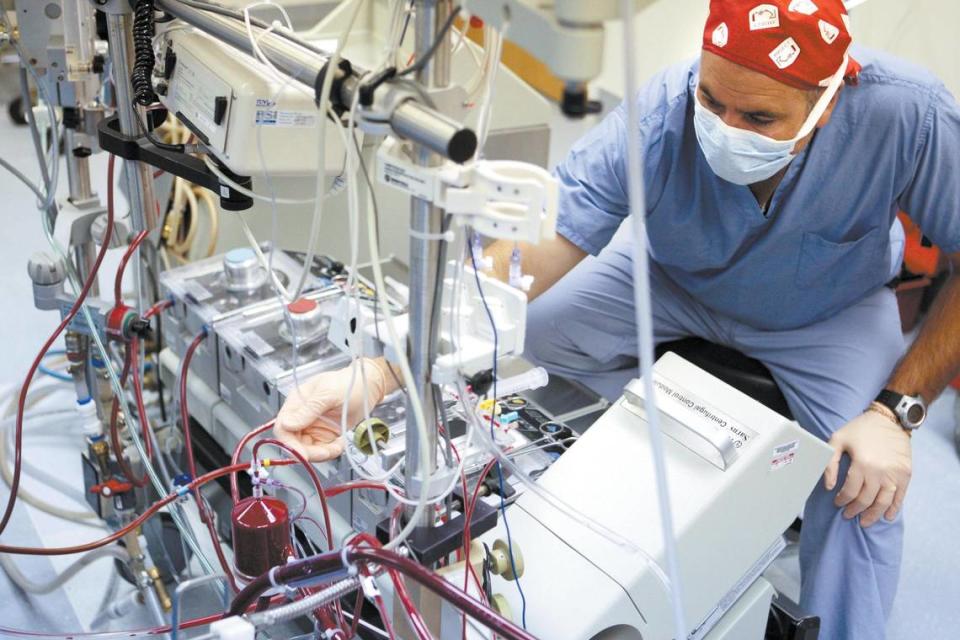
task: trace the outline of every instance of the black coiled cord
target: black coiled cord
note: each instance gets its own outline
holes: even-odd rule
[[[134,62],[131,79],[134,95],[134,101],[139,105],[148,106],[157,102],[158,98],[152,87],[152,77],[155,61],[153,49],[153,38],[155,34],[155,27],[154,23],[155,13],[154,0],[138,0],[134,8],[133,30]]]

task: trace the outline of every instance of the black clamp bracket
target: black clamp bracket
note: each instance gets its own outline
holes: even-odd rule
[[[462,513],[435,527],[419,527],[414,529],[406,541],[406,545],[420,563],[429,566],[463,546],[464,516]],[[476,538],[493,529],[498,522],[498,510],[482,500],[477,500],[471,518],[471,537]],[[390,540],[390,519],[378,523],[376,531],[377,537],[383,544]],[[454,492],[454,500],[459,502],[461,510],[466,501],[459,486]]]
[[[344,103],[341,98],[343,85],[346,80],[354,75],[354,72],[351,64],[348,59],[340,58],[331,81],[330,94],[330,106],[338,116],[342,116],[348,110],[350,105]],[[326,74],[330,65],[330,60],[320,70],[314,80],[314,101],[318,108],[321,101],[322,89]]]
[[[118,115],[114,115],[102,120],[98,126],[98,137],[101,148],[108,152],[127,160],[140,161],[214,192],[219,197],[221,208],[227,211],[242,211],[251,208],[253,204],[252,198],[221,182],[220,178],[206,166],[202,160],[187,154],[163,149],[156,146],[144,136],[129,136],[120,132]],[[251,189],[252,181],[250,177],[236,175],[221,165],[221,171],[237,184],[247,189]]]

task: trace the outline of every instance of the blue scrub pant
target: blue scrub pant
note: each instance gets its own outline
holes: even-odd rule
[[[797,421],[806,430],[824,440],[866,408],[884,386],[905,348],[895,295],[885,287],[846,310],[812,326],[786,331],[763,331],[716,314],[675,285],[658,265],[651,262],[651,290],[655,339],[657,343],[693,336],[733,348],[764,363],[778,383]],[[637,349],[632,282],[632,250],[627,223],[597,258],[589,257],[530,305],[525,354],[553,373],[579,380],[609,399],[618,399],[625,384],[637,375]],[[801,605],[809,612],[822,617],[821,640],[882,640],[896,590],[901,560],[903,528],[901,515],[893,522],[882,520],[868,529],[861,528],[858,518],[846,520],[832,502],[843,481],[849,461],[845,455],[837,488],[828,493],[819,482],[806,503],[800,542],[800,560],[802,576]]]

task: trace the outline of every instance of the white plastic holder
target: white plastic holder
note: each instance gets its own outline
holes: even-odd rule
[[[446,269],[439,327],[441,348],[431,370],[431,381],[437,384],[452,384],[463,375],[471,375],[490,368],[495,353],[493,328],[483,304],[485,300],[496,327],[497,339],[497,358],[523,354],[525,338],[527,298],[525,293],[492,277],[481,274],[477,276],[472,268],[450,261]],[[408,332],[408,315],[404,314],[393,318],[400,343],[405,345]],[[365,345],[376,343],[376,330],[385,337],[387,329],[384,321],[376,328],[372,322],[367,325]],[[465,270],[460,280],[460,304],[455,303],[454,290],[456,270],[461,268]],[[383,346],[383,354],[388,361],[397,362],[397,356],[390,344]],[[455,323],[458,334],[456,344],[451,337],[451,322]],[[477,284],[478,277],[483,293],[482,299]]]
[[[461,226],[469,225],[485,236],[535,244],[555,238],[559,188],[557,180],[546,170],[535,165],[516,161],[478,160],[460,166],[448,161],[434,167],[417,166],[411,159],[404,143],[393,137],[387,137],[377,152],[377,177],[380,182],[441,207]]]
[[[248,621],[238,616],[234,616],[211,623],[210,627],[210,636],[219,640],[254,640],[256,635],[256,627]]]
[[[377,357],[383,353],[383,346],[376,336],[376,332],[371,330],[376,322],[376,317],[372,309],[349,296],[344,296],[339,300],[335,313],[331,316],[328,334],[328,340],[347,355],[352,355],[357,352],[368,357]],[[385,329],[381,328],[380,336],[386,336]],[[361,333],[361,326],[366,330]]]

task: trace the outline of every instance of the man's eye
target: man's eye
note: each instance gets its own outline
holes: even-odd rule
[[[764,126],[772,124],[774,120],[768,117],[749,114],[748,113],[746,117],[749,122],[755,125],[760,126]]]

